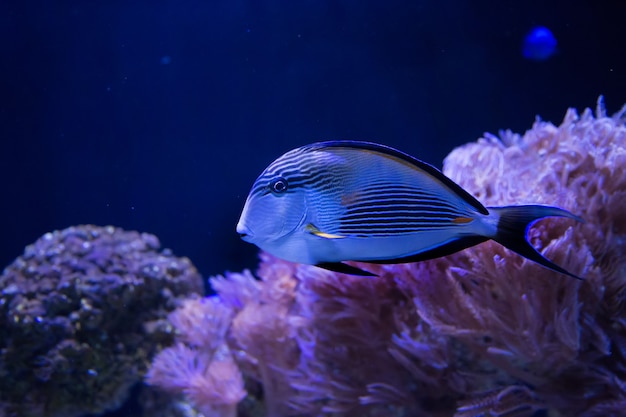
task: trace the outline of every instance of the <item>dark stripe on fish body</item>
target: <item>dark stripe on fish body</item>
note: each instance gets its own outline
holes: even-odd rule
[[[389,192],[410,196],[421,197],[435,197],[442,198],[440,194],[421,188],[417,187],[403,188],[405,187],[390,186],[383,184],[377,184],[376,187],[365,187],[359,192],[365,195],[374,195],[378,193],[383,195]]]
[[[422,199],[418,200],[405,199],[397,197],[396,198],[386,199],[378,199],[374,200],[358,201],[346,207],[346,210],[350,211],[355,210],[383,208],[388,208],[392,209],[395,207],[411,207],[414,209],[428,208],[429,209],[454,212],[459,212],[458,207],[440,200],[426,200]]]
[[[332,181],[336,181],[337,180],[326,172],[310,172],[306,177],[306,185],[312,187],[320,187],[321,192],[323,187],[328,183]]]
[[[420,213],[417,216],[415,213],[406,212],[402,213],[395,213],[391,217],[387,213],[373,214],[366,216],[347,218],[341,218],[340,221],[341,226],[368,224],[375,222],[385,221],[389,223],[418,223],[426,225],[436,222],[444,222],[449,224],[457,217],[453,216],[443,216],[437,213],[432,213],[428,214],[424,213]]]
[[[287,181],[288,185],[286,192],[294,191],[292,190],[297,187],[308,184],[309,180],[307,177],[300,175],[298,176],[286,174],[288,175],[280,175],[264,176],[260,177],[257,181],[258,185],[252,189],[252,193],[262,192],[269,189],[270,183],[276,179],[276,178],[281,177]]]
[[[315,187],[319,190],[318,191],[322,192],[324,187],[326,187],[329,185],[326,181],[318,183],[313,183],[308,179],[302,179],[298,181],[294,181],[288,180],[288,188],[291,189],[304,188]]]
[[[387,218],[391,221],[397,218],[407,218],[422,222],[426,222],[430,219],[441,219],[441,221],[451,222],[463,216],[453,213],[445,213],[429,211],[411,211],[385,212],[377,212],[359,213],[346,215],[342,215],[338,222],[342,223],[366,222],[371,219]]]
[[[443,199],[432,193],[428,193],[415,191],[406,193],[407,192],[397,191],[393,189],[387,189],[382,188],[375,190],[362,192],[360,191],[356,193],[352,200],[356,202],[367,200],[392,200],[397,199],[412,200],[417,202],[426,201],[436,201],[449,206],[455,206],[457,205],[446,199]]]
[[[372,212],[387,212],[392,213],[401,211],[420,212],[429,212],[445,214],[452,214],[456,215],[460,214],[459,211],[454,208],[420,204],[413,204],[410,202],[403,202],[399,204],[372,203],[362,204],[352,206],[346,210],[346,215],[355,214],[366,214]]]
[[[341,225],[338,230],[339,234],[364,233],[369,233],[373,230],[383,230],[385,229],[391,231],[404,230],[408,232],[415,232],[419,230],[423,231],[428,230],[434,230],[444,228],[448,228],[452,225],[450,222],[435,222],[431,221],[427,222],[410,222],[372,222],[357,224],[345,225]]]
[[[357,225],[349,227],[341,227],[338,231],[341,236],[348,236],[357,234],[362,235],[385,232],[393,235],[417,233],[445,229],[450,229],[450,222],[444,223],[437,223],[425,225],[423,224],[390,224],[386,223],[376,224],[371,224],[366,227],[362,227]]]
[[[369,198],[388,198],[386,199],[397,197],[408,198],[416,200],[422,199],[433,198],[439,199],[443,201],[447,201],[432,193],[427,193],[416,190],[410,191],[398,190],[391,188],[385,188],[381,187],[374,190],[361,190],[357,191],[357,196],[362,199]]]
[[[279,169],[276,170],[276,174],[280,174],[287,175],[295,173],[301,173],[308,176],[315,172],[319,170],[319,166],[311,162],[295,161],[294,163],[286,165],[281,165]]]
[[[422,227],[426,228],[433,227],[437,225],[446,226],[450,226],[454,225],[451,218],[436,216],[438,217],[417,217],[410,215],[406,216],[382,217],[369,217],[361,219],[354,219],[340,222],[339,229],[358,228],[362,228],[364,229],[378,225],[389,225],[390,227],[401,226]]]
[[[293,163],[281,163],[274,166],[264,172],[263,177],[273,178],[277,176],[285,176],[304,171],[306,170],[306,167],[303,167],[300,161],[293,161]]]
[[[367,205],[352,207],[345,212],[344,218],[357,217],[366,217],[371,214],[372,215],[386,214],[392,217],[397,214],[403,212],[408,212],[415,216],[423,214],[430,216],[431,215],[439,215],[443,217],[447,217],[454,218],[467,216],[467,214],[459,211],[454,208],[423,205],[406,204],[396,205],[372,204]]]
[[[378,224],[376,223],[369,224],[364,227],[361,225],[357,225],[341,227],[338,231],[343,235],[348,235],[356,233],[367,234],[375,232],[386,231],[396,235],[400,231],[408,233],[413,233],[427,231],[431,231],[442,228],[449,228],[451,223],[447,222],[445,223],[437,223],[424,225],[419,223],[414,224],[404,223],[393,224],[383,223]]]
[[[448,178],[440,171],[436,168],[405,153],[395,149],[382,145],[368,142],[354,141],[330,141],[326,142],[320,142],[304,148],[311,150],[333,148],[358,149],[371,151],[396,158],[416,168],[425,172],[433,177],[480,213],[485,215],[489,214],[488,210],[475,198],[452,180]]]
[[[341,231],[341,235],[347,237],[361,238],[382,237],[395,237],[405,235],[417,234],[435,230],[432,228],[421,228],[417,227],[405,228],[397,228],[382,227],[378,228],[374,228],[366,230],[349,230]]]
[[[401,215],[402,216],[390,217],[373,217],[349,219],[340,221],[339,228],[348,227],[363,227],[365,228],[372,224],[381,224],[383,223],[391,225],[419,225],[419,227],[428,227],[431,225],[439,224],[449,226],[456,225],[452,218],[437,216],[427,216]]]
[[[404,186],[395,184],[395,183],[380,182],[372,185],[365,186],[361,191],[365,194],[380,192],[392,192],[404,194],[408,195],[425,196],[432,196],[437,195],[426,190],[419,188],[416,186]]]

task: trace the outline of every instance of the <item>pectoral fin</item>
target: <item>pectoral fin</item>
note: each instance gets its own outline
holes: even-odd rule
[[[341,239],[347,237],[341,235],[331,234],[323,232],[320,230],[314,225],[310,223],[306,226],[306,230],[310,233],[316,236],[328,239]]]
[[[329,262],[325,263],[320,263],[315,265],[315,266],[332,271],[346,274],[350,275],[363,276],[377,276],[377,275],[367,271],[358,268],[344,263],[338,262]]]
[[[315,265],[316,266],[328,270],[356,276],[376,276],[375,274],[341,262],[323,262]],[[326,239],[342,239],[347,236],[332,234],[323,232],[314,225],[310,223],[306,226],[306,230],[310,233],[318,237]]]

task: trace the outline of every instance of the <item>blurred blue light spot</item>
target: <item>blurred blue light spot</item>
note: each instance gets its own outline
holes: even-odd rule
[[[167,65],[171,63],[171,57],[167,55],[161,57],[160,62],[162,65]]]
[[[525,58],[537,61],[544,61],[551,57],[556,52],[557,40],[549,29],[542,26],[538,26],[529,31],[524,40],[522,49],[522,53]]]

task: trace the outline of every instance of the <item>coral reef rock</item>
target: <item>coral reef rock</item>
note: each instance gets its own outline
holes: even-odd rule
[[[0,278],[0,415],[26,417],[70,417],[117,408],[126,398],[132,385],[141,380],[151,358],[162,344],[171,344],[172,331],[165,317],[179,305],[180,298],[203,292],[202,279],[188,259],[175,257],[167,250],[160,251],[160,243],[154,235],[127,231],[118,228],[84,225],[48,233],[25,249],[25,253],[6,268]]]

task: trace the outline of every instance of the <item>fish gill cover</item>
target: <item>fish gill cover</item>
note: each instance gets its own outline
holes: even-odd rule
[[[412,264],[375,266],[376,278],[355,277],[282,261],[262,252],[257,278],[248,271],[210,278],[216,294],[202,301],[191,300],[170,316],[179,335],[175,345],[162,351],[153,362],[146,382],[181,396],[204,415],[219,416],[391,416],[531,416],[543,413],[566,416],[622,415],[626,405],[626,239],[626,143],[625,108],[613,117],[607,117],[600,100],[595,117],[588,108],[580,116],[570,108],[560,126],[539,120],[522,136],[506,130],[497,137],[490,135],[454,150],[446,159],[443,172],[490,206],[533,202],[557,204],[583,217],[587,223],[574,225],[562,219],[546,219],[533,226],[530,239],[541,252],[586,280],[579,281],[540,267],[490,241],[444,258]]]

